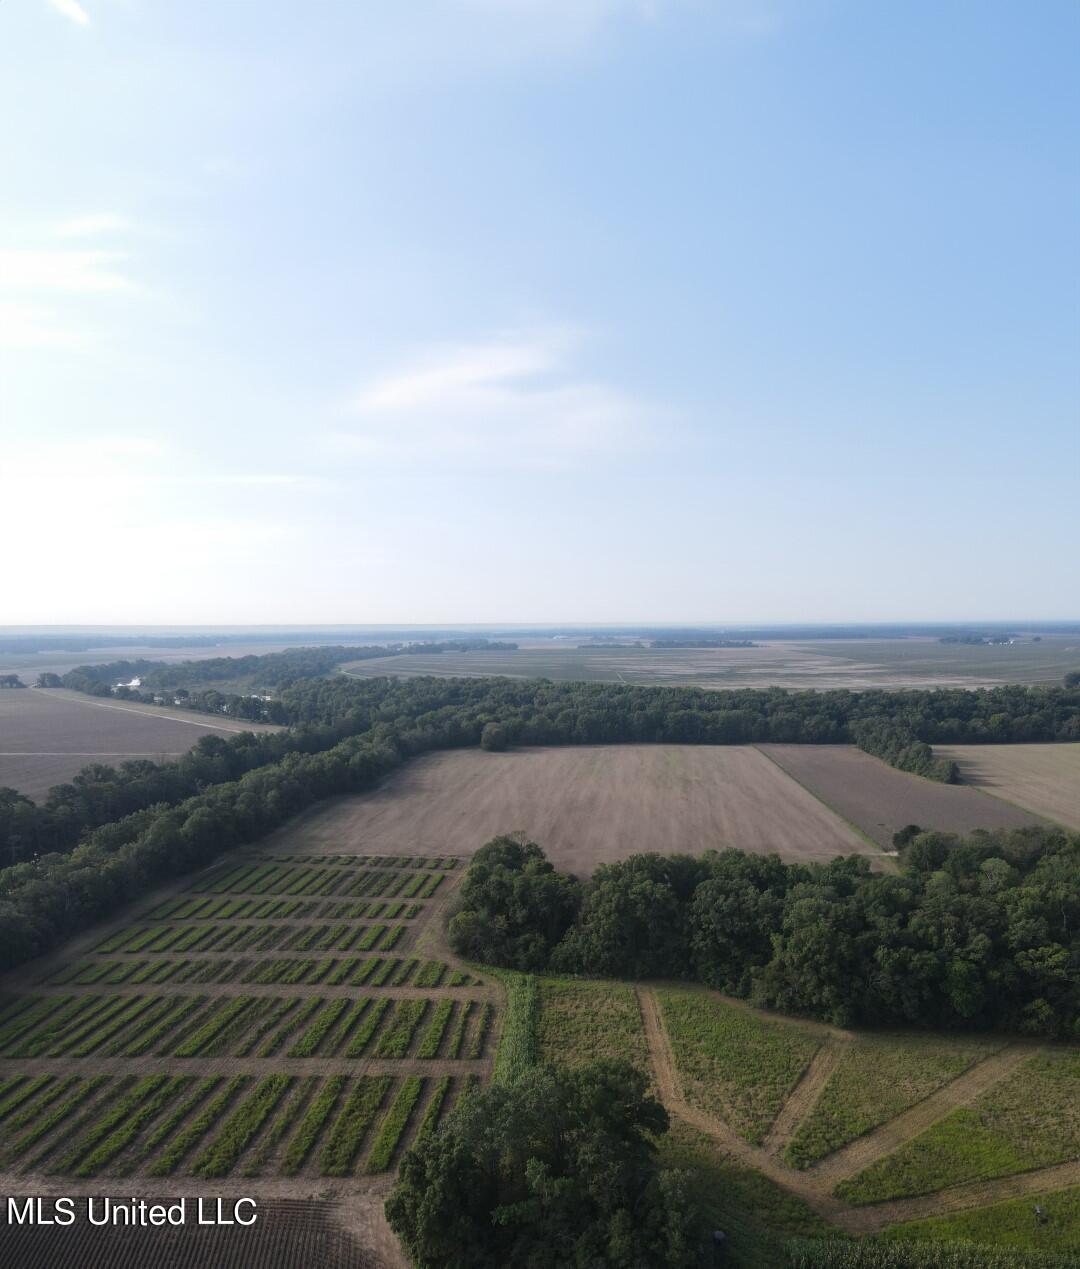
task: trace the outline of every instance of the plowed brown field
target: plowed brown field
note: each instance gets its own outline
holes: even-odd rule
[[[696,852],[733,846],[760,853],[775,851],[788,859],[824,860],[853,851],[883,858],[847,824],[752,746],[620,745],[528,749],[504,754],[470,750],[430,755],[409,763],[373,793],[337,800],[294,821],[267,845],[271,848],[333,853],[345,849],[381,854],[444,853],[467,856],[496,834],[521,830],[540,843],[554,864],[585,876],[598,865],[640,852]]]
[[[971,785],[1070,827],[1080,829],[1080,744],[1018,744],[1004,745],[934,746],[939,756],[957,761],[964,780]]]

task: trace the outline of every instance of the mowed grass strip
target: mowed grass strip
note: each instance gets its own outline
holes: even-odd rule
[[[319,1169],[323,1176],[344,1176],[350,1174],[372,1121],[381,1106],[391,1081],[389,1076],[360,1077],[356,1082],[330,1131],[325,1144],[319,1154]]]
[[[626,1060],[646,1074],[650,1071],[648,1050],[641,1013],[634,990],[627,986],[605,982],[573,981],[546,978],[538,980],[539,1005],[538,1041],[541,1061],[573,1067],[595,1059],[614,1058]]]
[[[1010,1175],[1080,1158],[1080,1049],[1041,1052],[1015,1070],[999,1084],[983,1093],[970,1107],[959,1108],[890,1155],[837,1186],[835,1193],[851,1203],[862,1204],[932,1193],[952,1185]]]
[[[760,1144],[785,1100],[820,1047],[820,1037],[795,1025],[764,1019],[746,1009],[727,1004],[703,992],[664,989],[656,991],[685,1097],[693,1104],[725,1121],[738,1135],[752,1144]]]
[[[892,1119],[1003,1046],[999,1043],[924,1035],[866,1035],[843,1047],[836,1067],[811,1111],[798,1127],[786,1149],[784,1159],[795,1168],[806,1167],[881,1124]]]
[[[411,1076],[404,1079],[380,1126],[365,1165],[365,1172],[373,1174],[385,1171],[390,1165],[391,1160],[422,1093],[424,1082],[420,1076]]]

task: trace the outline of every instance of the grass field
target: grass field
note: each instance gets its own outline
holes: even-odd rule
[[[632,987],[608,982],[599,982],[541,979],[538,984],[540,1004],[538,1035],[541,1060],[571,1067],[602,1058],[617,1058],[630,1062],[648,1075],[649,1059],[642,1020],[636,996]]]
[[[74,957],[46,962],[33,989],[9,990],[0,1006],[0,1174],[10,1190],[41,1174],[76,1178],[290,1177],[304,1194],[322,1177],[357,1178],[389,1172],[421,1122],[431,1128],[471,1080],[491,1070],[492,985],[448,961],[412,949],[418,939],[440,947],[439,931],[428,927],[442,893],[458,879],[452,856],[364,856],[339,853],[308,860],[293,853],[276,857],[252,853],[204,871],[167,894],[148,897],[137,916],[73,944]]]
[[[967,1069],[971,1064],[1001,1047],[1001,1042],[930,1036],[865,1034],[845,1045],[833,1072],[809,1114],[801,1121],[783,1156],[792,1166],[805,1167],[881,1124],[887,1122]]]
[[[1080,1158],[1080,1050],[1062,1048],[1037,1055],[969,1106],[952,1112],[909,1143],[837,1187],[838,1196],[859,1204],[930,1193],[966,1181],[1002,1177]]]
[[[94,762],[116,766],[131,758],[163,759],[180,755],[206,735],[230,736],[244,730],[279,730],[262,724],[241,724],[189,711],[173,710],[125,702],[104,700],[61,689],[37,690],[0,690],[0,786],[12,787],[38,800],[54,785],[68,781],[84,767]]]
[[[786,1099],[821,1045],[821,1035],[814,1030],[766,1018],[748,1009],[730,1005],[705,992],[665,989],[657,993],[684,1095],[689,1102],[725,1121],[743,1139],[754,1144],[761,1143]]]
[[[1080,744],[967,745],[935,746],[935,751],[940,757],[957,761],[965,783],[1074,829],[1080,829]]]
[[[887,1241],[958,1241],[1031,1251],[1080,1253],[1080,1187],[1069,1187],[1062,1190],[1038,1196],[1037,1201],[1044,1210],[1044,1220],[1038,1221],[1034,1218],[1032,1198],[1012,1200],[976,1209],[893,1226],[882,1237]]]
[[[763,744],[760,751],[831,808],[883,847],[890,847],[892,834],[912,822],[920,827],[967,834],[970,830],[1021,827],[1037,822],[1034,815],[971,787],[940,784],[896,769],[851,746],[785,745]]]
[[[738,746],[624,745],[538,748],[502,753],[463,750],[429,755],[408,763],[374,792],[337,800],[302,816],[269,842],[273,844],[300,843],[311,853],[336,850],[341,840],[360,840],[384,855],[445,851],[465,856],[495,835],[521,829],[538,841],[556,866],[585,875],[599,863],[627,857],[634,852],[674,849],[692,852],[729,846],[760,852],[776,851],[788,858],[828,860],[837,854],[862,853],[883,860],[877,850],[755,748]]]

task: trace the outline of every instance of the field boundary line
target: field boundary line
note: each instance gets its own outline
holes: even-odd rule
[[[1018,1042],[1010,1044],[970,1066],[955,1078],[895,1117],[841,1147],[805,1171],[811,1178],[830,1187],[854,1175],[905,1144],[957,1109],[968,1105],[1038,1053],[1041,1046],[1033,1043]]]
[[[763,1143],[764,1149],[779,1157],[795,1131],[815,1106],[840,1059],[842,1047],[836,1040],[826,1039],[816,1051],[780,1109]]]
[[[786,777],[791,780],[856,834],[863,842],[872,847],[877,854],[885,863],[886,870],[894,872],[898,870],[895,858],[889,854],[886,848],[874,839],[857,824],[849,819],[785,767],[761,747],[760,743],[753,743],[749,746],[754,749],[777,768]]]

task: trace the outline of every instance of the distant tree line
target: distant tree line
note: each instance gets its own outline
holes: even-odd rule
[[[731,648],[752,648],[760,645],[748,639],[707,638],[689,639],[659,639],[651,641],[651,647],[655,649],[702,649]]]
[[[996,1029],[1080,1040],[1080,834],[1038,827],[962,837],[911,828],[903,837],[900,875],[872,873],[865,856],[838,857],[827,864],[797,864],[731,849],[699,856],[644,854],[600,867],[585,884],[552,868],[536,844],[515,837],[495,839],[473,856],[448,932],[454,950],[469,958],[513,969],[636,979],[687,978],[757,1004],[842,1025]]]
[[[0,689],[14,689],[25,688],[26,684],[22,681],[18,675],[12,673],[0,675]]]

